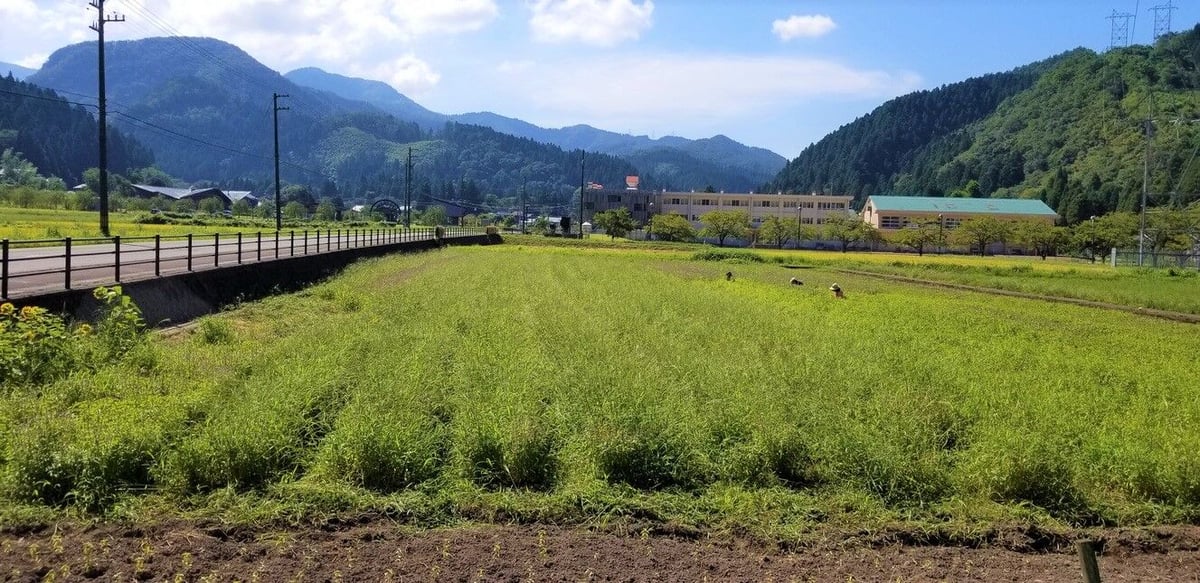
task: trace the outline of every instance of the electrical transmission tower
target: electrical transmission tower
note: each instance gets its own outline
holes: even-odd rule
[[[98,10],[98,16],[90,28],[98,33],[98,108],[99,174],[99,191],[100,233],[106,237],[110,235],[109,224],[108,159],[107,152],[107,123],[105,65],[105,24],[111,22],[124,22],[124,16],[113,13],[106,15],[104,11],[104,0],[92,0],[89,5]]]
[[[1105,18],[1111,21],[1111,32],[1109,49],[1125,47],[1129,46],[1130,38],[1130,25],[1131,21],[1135,21],[1136,15],[1129,13],[1118,13],[1115,9],[1112,14]]]
[[[1149,11],[1154,11],[1154,29],[1153,38],[1156,40],[1163,36],[1171,33],[1171,13],[1178,8],[1174,7],[1172,0],[1168,0],[1166,4],[1152,7]]]

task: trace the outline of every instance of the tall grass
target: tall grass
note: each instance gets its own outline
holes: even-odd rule
[[[368,262],[311,291],[251,304],[220,316],[220,342],[202,328],[193,336],[160,341],[161,363],[152,371],[132,375],[124,364],[98,372],[101,390],[80,388],[87,378],[72,379],[0,402],[0,469],[6,498],[67,505],[85,497],[102,510],[138,484],[159,489],[168,502],[204,505],[208,492],[272,499],[282,507],[315,500],[334,510],[369,499],[380,511],[405,513],[422,507],[442,517],[519,516],[529,519],[596,520],[623,513],[708,524],[754,525],[771,532],[791,532],[809,520],[867,521],[882,517],[930,522],[1023,520],[1033,515],[1074,524],[1181,522],[1199,515],[1200,384],[1193,371],[1200,340],[1195,327],[1095,309],[910,286],[817,269],[805,271],[803,287],[788,285],[793,272],[771,263],[738,264],[733,282],[723,276],[730,266],[663,254],[506,247],[451,250]],[[837,280],[848,298],[836,301],[825,290]],[[72,460],[97,460],[95,469]]]

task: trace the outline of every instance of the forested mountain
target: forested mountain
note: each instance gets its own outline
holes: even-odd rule
[[[364,102],[372,105],[403,120],[415,122],[425,130],[439,130],[448,120],[447,116],[428,110],[383,82],[344,76],[326,72],[318,68],[311,67],[294,70],[284,76],[298,85],[318,89],[346,98]]]
[[[80,106],[72,106],[53,92],[15,79],[10,76],[0,77],[0,151],[11,148],[37,167],[41,175],[61,178],[69,185],[81,183],[84,169],[97,166],[97,142],[98,124],[91,112]],[[141,168],[153,164],[154,158],[148,149],[120,131],[109,131],[109,167],[119,172],[134,168]]]
[[[426,109],[382,82],[341,76],[310,67],[290,72],[286,76],[297,84],[331,92],[346,98],[362,100],[405,120],[413,121],[425,128],[436,128],[446,121],[489,127],[499,132],[573,150],[578,149],[621,156],[633,162],[642,176],[652,175],[661,180],[664,187],[677,189],[702,188],[708,185],[732,191],[743,191],[753,188],[774,176],[787,160],[767,149],[746,146],[724,136],[693,140],[672,136],[656,139],[601,130],[587,125],[578,125],[556,129],[543,128],[521,120],[487,112],[442,115]]]
[[[546,198],[565,202],[579,182],[578,153],[569,154],[556,147],[455,124],[431,132],[410,121],[398,119],[374,106],[292,83],[234,46],[209,38],[155,38],[106,44],[107,78],[112,123],[130,132],[154,150],[159,168],[186,181],[247,182],[267,187],[273,174],[272,92],[290,95],[279,104],[290,109],[279,112],[282,172],[286,181],[313,185],[330,194],[336,192],[346,199],[367,199],[403,188],[404,169],[401,159],[412,145],[417,180],[431,192],[448,193],[447,183],[481,201],[489,194],[513,196],[525,181],[540,183]],[[69,92],[73,100],[86,101],[95,94],[95,42],[61,48],[29,82]],[[630,163],[598,154],[589,154],[588,180],[617,182],[637,171]]]
[[[0,77],[6,77],[10,75],[17,80],[22,80],[37,71],[36,70],[5,62],[0,62]]]
[[[1135,46],[1099,54],[1082,48],[1010,72],[989,75],[896,98],[805,149],[766,188],[797,192],[818,191],[848,192],[862,199],[871,194],[956,195],[1038,198],[1044,200],[1069,222],[1114,210],[1135,210],[1140,192],[1144,149],[1141,120],[1153,115],[1156,132],[1151,172],[1152,203],[1184,202],[1200,190],[1200,167],[1189,163],[1200,136],[1195,120],[1200,114],[1196,93],[1200,88],[1200,32],[1200,28],[1162,38],[1153,46]]]

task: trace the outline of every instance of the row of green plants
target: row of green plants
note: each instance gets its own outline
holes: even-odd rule
[[[42,307],[34,306],[17,307],[11,302],[0,303],[0,387],[7,393],[46,384],[74,374],[85,374],[122,359],[143,342],[145,325],[140,310],[119,286],[95,288],[93,295],[99,306],[95,325],[84,322],[70,322]]]
[[[726,282],[727,265],[645,252],[507,246],[462,248],[372,262],[306,292],[256,303],[202,321],[191,335],[158,341],[155,367],[125,361],[6,396],[0,416],[0,491],[7,503],[127,511],[143,499],[178,508],[269,508],[291,516],[308,508],[377,510],[407,515],[424,509],[442,517],[503,515],[550,520],[587,520],[614,513],[748,526],[777,534],[836,515],[855,524],[877,515],[925,523],[1054,520],[1075,524],[1187,522],[1200,516],[1200,472],[1191,460],[1200,438],[1193,430],[1199,387],[1189,366],[1200,343],[1191,327],[1105,311],[901,285],[817,269],[804,271],[805,287],[787,285],[791,273],[770,262],[739,264],[735,280]],[[824,290],[835,280],[848,292],[846,301],[833,301]]]

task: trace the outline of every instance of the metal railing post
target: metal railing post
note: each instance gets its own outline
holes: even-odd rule
[[[120,266],[121,268],[120,255],[120,236],[118,235],[113,237],[114,251],[114,280],[119,283],[121,280]]]
[[[189,233],[187,236],[186,267],[189,272],[193,271],[193,234]]]
[[[308,254],[308,231],[306,228],[303,232],[304,239],[303,246],[303,254],[306,255]]]
[[[219,233],[214,233],[214,267],[219,267],[219,251],[220,253],[219,244]]]
[[[331,245],[331,235],[332,231],[331,229],[327,229],[326,244],[326,252],[328,252],[332,250]]]
[[[155,234],[154,253],[154,262],[155,276],[158,277],[161,275],[161,267],[160,263],[161,257],[161,234]]]
[[[275,233],[275,237],[274,254],[277,260],[279,256],[279,243],[280,231],[276,229]]]
[[[260,230],[256,234],[256,261],[261,263],[262,259],[262,234]]]
[[[9,239],[5,238],[0,243],[0,270],[0,296],[7,300],[8,296],[9,264]]]
[[[64,256],[65,274],[65,289],[71,289],[71,259],[72,241],[71,237],[65,237],[64,242],[65,252]]]
[[[243,235],[240,231],[237,234],[237,262],[239,265],[242,264],[242,251]]]

